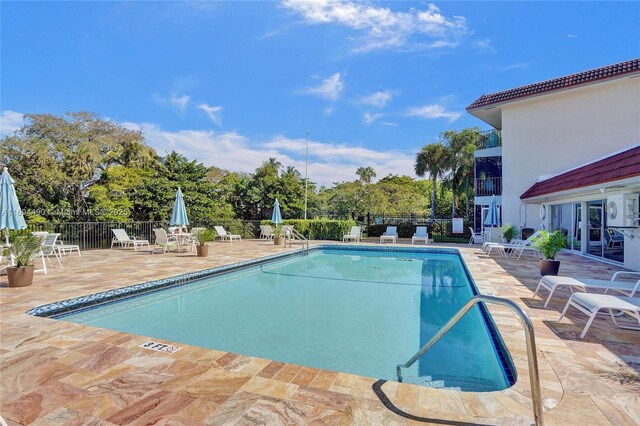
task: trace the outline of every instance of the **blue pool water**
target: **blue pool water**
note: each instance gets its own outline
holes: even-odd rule
[[[319,368],[385,379],[396,380],[395,365],[407,361],[475,293],[459,255],[421,252],[391,252],[356,250],[334,250],[326,248],[312,251],[307,255],[296,255],[101,306],[59,316],[67,321],[127,332],[166,340]],[[431,386],[442,386],[477,391],[489,391],[507,388],[512,384],[508,355],[499,343],[500,339],[486,314],[477,306],[415,365],[403,373],[405,381]]]

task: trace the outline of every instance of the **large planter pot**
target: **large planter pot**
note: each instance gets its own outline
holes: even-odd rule
[[[206,257],[208,256],[208,252],[209,246],[207,245],[197,245],[196,248],[196,252],[198,257]]]
[[[554,260],[539,260],[540,275],[544,276],[548,275],[557,276],[559,272],[560,261]]]
[[[31,285],[33,281],[34,269],[34,265],[18,267],[9,267],[6,269],[8,278],[9,286],[12,287],[22,287]]]
[[[275,245],[284,245],[284,237],[280,236],[276,236],[273,238],[274,244]]]

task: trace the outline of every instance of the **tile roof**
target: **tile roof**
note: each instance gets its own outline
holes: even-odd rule
[[[640,72],[640,58],[631,60],[570,75],[528,85],[491,94],[483,95],[466,108],[468,111],[474,109],[549,92],[595,82],[635,72]]]
[[[553,193],[605,183],[637,176],[640,176],[640,145],[625,151],[572,170],[551,178],[536,183],[532,186],[519,197],[525,199]]]

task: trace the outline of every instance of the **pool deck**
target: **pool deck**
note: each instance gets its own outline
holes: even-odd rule
[[[130,250],[94,250],[63,258],[64,269],[53,267],[48,275],[37,274],[32,287],[7,288],[6,276],[0,276],[0,413],[9,425],[90,425],[309,424],[463,424],[529,425],[533,422],[523,330],[514,315],[505,308],[490,306],[490,310],[518,370],[518,382],[509,389],[497,392],[477,393],[428,388],[300,366],[181,344],[182,350],[170,355],[137,347],[151,338],[26,315],[25,311],[36,306],[96,292],[264,256],[287,250],[259,241],[212,243],[209,258],[197,258],[191,253],[156,255]],[[535,324],[546,425],[640,425],[640,332],[617,329],[606,316],[596,319],[584,341],[578,338],[587,317],[574,309],[561,322],[556,321],[569,293],[561,290],[546,309],[542,298],[532,296],[540,277],[534,257],[511,260],[485,256],[477,246],[457,246],[481,292],[513,300],[525,309]],[[577,256],[561,254],[561,275],[609,278],[618,268]]]

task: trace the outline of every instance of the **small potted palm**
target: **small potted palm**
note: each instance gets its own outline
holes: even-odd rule
[[[276,227],[274,231],[274,235],[273,242],[274,240],[274,245],[284,245],[284,237],[282,234],[282,230],[281,225],[276,225]]]
[[[209,247],[206,243],[214,240],[214,236],[213,231],[207,228],[203,228],[198,230],[194,233],[194,237],[195,237],[198,243],[196,247],[196,252],[198,257],[208,257],[208,251]]]
[[[544,257],[545,258],[539,261],[540,272],[542,276],[549,275],[557,276],[559,271],[560,261],[555,260],[556,255],[564,248],[566,247],[566,237],[559,231],[554,231],[552,234],[546,231],[542,231],[540,237],[535,241],[534,245],[540,250]]]
[[[4,250],[4,255],[12,257],[14,265],[6,268],[10,288],[11,287],[19,287],[28,286],[33,283],[34,268],[33,259],[41,249],[41,240],[29,234],[15,235],[12,239],[11,245]]]
[[[518,237],[519,232],[518,228],[513,225],[509,224],[507,224],[501,229],[502,233],[502,236],[506,243],[511,243],[511,241],[517,237]]]

